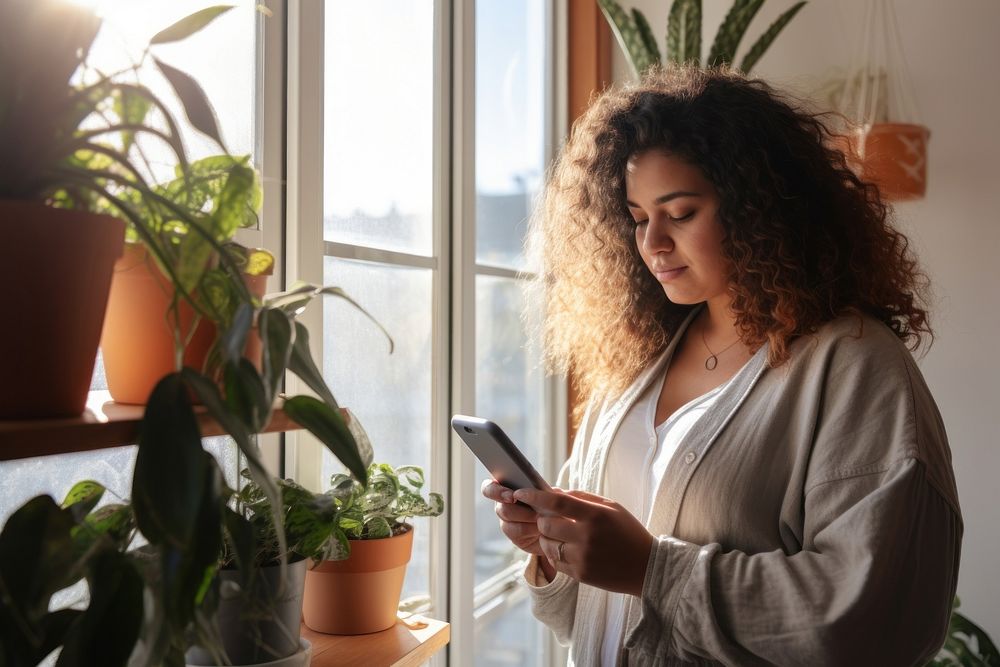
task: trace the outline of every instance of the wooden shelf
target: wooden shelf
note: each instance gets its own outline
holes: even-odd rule
[[[447,644],[450,638],[450,625],[442,621],[421,617],[410,617],[409,621],[425,622],[427,627],[412,629],[402,622],[384,631],[365,635],[344,636],[319,633],[302,626],[301,636],[312,644],[311,667],[419,667]]]
[[[117,447],[134,444],[145,406],[119,404],[112,401],[107,391],[92,391],[89,396],[84,414],[77,418],[15,421],[0,421],[0,461]],[[206,412],[203,407],[195,407],[202,435],[206,437],[223,435],[224,431]],[[264,432],[274,432],[300,429],[278,406]]]

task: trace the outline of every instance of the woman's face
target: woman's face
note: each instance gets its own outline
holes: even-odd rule
[[[713,185],[699,168],[677,157],[655,149],[634,155],[627,163],[625,179],[627,204],[636,223],[635,236],[638,249],[648,269],[661,284],[668,299],[675,304],[695,304],[705,301],[722,305],[729,301],[726,278],[728,262],[720,250],[724,232],[718,220],[719,197]]]

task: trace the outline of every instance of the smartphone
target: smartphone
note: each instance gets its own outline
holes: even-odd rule
[[[492,421],[471,416],[455,415],[451,421],[452,427],[470,449],[499,483],[511,489],[534,488],[547,491],[552,490],[549,485],[500,427]]]

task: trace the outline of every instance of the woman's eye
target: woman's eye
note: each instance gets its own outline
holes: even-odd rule
[[[671,220],[676,222],[683,221],[687,220],[693,217],[696,212],[693,211],[678,217],[670,216],[668,213],[667,217]]]

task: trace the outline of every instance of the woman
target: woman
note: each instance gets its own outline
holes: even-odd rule
[[[963,525],[941,416],[909,352],[931,333],[920,295],[924,281],[876,188],[853,176],[821,122],[765,85],[731,72],[680,69],[649,76],[636,85],[604,93],[577,123],[548,184],[545,205],[534,230],[543,256],[547,354],[558,369],[570,369],[588,403],[568,461],[554,491],[510,491],[489,480],[482,492],[496,502],[503,532],[530,556],[525,572],[535,615],[554,631],[576,665],[661,664],[906,665],[926,662],[943,642],[956,585]]]

